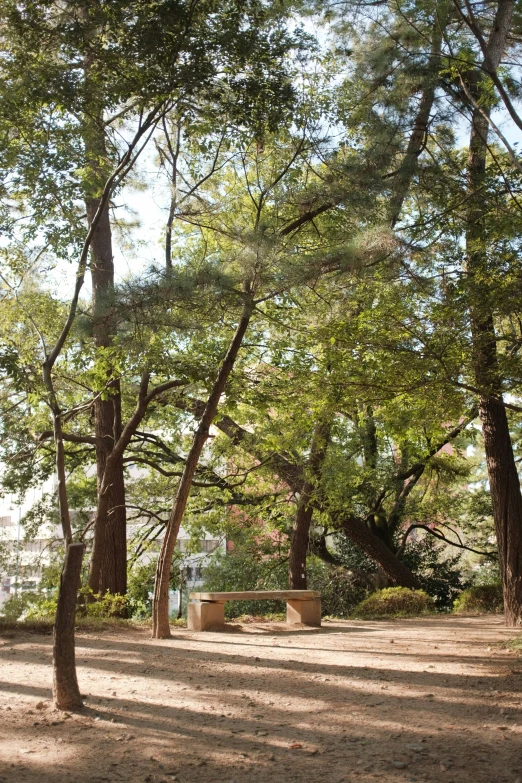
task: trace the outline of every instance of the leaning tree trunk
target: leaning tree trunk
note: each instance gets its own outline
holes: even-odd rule
[[[97,516],[95,524],[93,546],[89,575],[89,586],[94,593],[106,592],[126,594],[127,584],[126,519],[123,461],[121,458],[114,467],[107,514]],[[112,314],[114,298],[114,268],[109,206],[108,201],[102,210],[91,241],[91,258],[93,337],[96,348],[107,348],[112,345],[115,329]],[[110,383],[105,400],[98,396],[94,404],[95,433],[97,441],[96,450],[98,493],[101,489],[107,459],[121,433],[121,397],[119,380],[114,380]],[[108,159],[102,117],[97,117],[87,124],[84,137],[88,164],[98,178],[100,191],[104,183],[104,166]],[[87,218],[90,226],[100,204],[100,200],[96,191],[86,199]]]
[[[421,585],[417,577],[399,559],[386,545],[381,539],[374,535],[364,522],[354,517],[350,517],[343,520],[343,531],[348,538],[360,547],[365,554],[378,564],[384,573],[395,585],[415,589],[420,589]]]
[[[519,479],[513,452],[506,411],[502,401],[502,381],[498,364],[496,336],[494,322],[494,296],[487,288],[490,272],[486,225],[488,207],[485,190],[489,124],[488,118],[492,108],[488,85],[482,73],[475,73],[469,91],[474,106],[469,149],[467,177],[469,193],[466,235],[466,265],[475,380],[481,394],[479,410],[483,433],[488,474],[503,583],[506,623],[511,626],[522,625],[522,498]],[[512,0],[499,0],[493,25],[484,54],[484,70],[490,73],[497,72],[512,23],[513,4]]]
[[[309,475],[305,478],[301,489],[291,538],[289,558],[289,579],[290,589],[306,589],[307,583],[306,561],[308,552],[310,529],[313,516],[313,494],[319,480],[322,465],[325,457],[330,435],[330,424],[325,422],[315,425],[308,466]]]
[[[207,402],[199,424],[193,438],[192,444],[171,510],[157,566],[153,604],[153,625],[152,634],[154,638],[170,638],[170,630],[168,610],[168,597],[171,565],[178,534],[190,493],[193,480],[202,450],[208,438],[210,426],[216,414],[220,399],[225,389],[227,381],[233,368],[253,311],[253,303],[249,300],[244,307],[242,315]]]
[[[53,633],[53,697],[56,707],[65,710],[75,710],[81,708],[83,704],[77,680],[75,657],[75,615],[78,589],[80,585],[81,572],[84,548],[83,543],[69,543],[67,547],[64,565],[61,573],[57,607]]]
[[[73,537],[67,493],[65,465],[65,458],[61,414],[55,395],[51,374],[52,366],[44,364],[44,379],[50,392],[51,409],[53,414],[56,455],[56,472],[60,518],[66,552],[60,579],[57,608],[53,628],[53,701],[58,708],[75,710],[82,708],[83,704],[77,681],[75,658],[75,617],[78,591],[80,584],[81,571],[84,548],[83,543],[73,543]]]

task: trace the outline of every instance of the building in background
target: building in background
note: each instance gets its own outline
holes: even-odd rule
[[[37,589],[42,576],[42,570],[52,562],[53,545],[61,540],[61,530],[58,525],[46,524],[39,529],[37,538],[27,541],[23,524],[24,517],[44,495],[54,490],[54,481],[51,480],[40,488],[30,491],[21,504],[15,496],[7,496],[0,500],[0,606],[12,596]],[[214,538],[208,535],[194,545],[186,531],[181,527],[176,548],[181,551],[180,570],[182,590],[170,591],[169,606],[170,613],[177,613],[183,593],[197,588],[202,584],[204,569],[215,552],[226,551],[226,540]],[[158,556],[163,538],[162,533],[138,558],[139,562],[147,563]],[[140,522],[133,521],[127,527],[127,537],[129,541],[133,540],[140,528]]]

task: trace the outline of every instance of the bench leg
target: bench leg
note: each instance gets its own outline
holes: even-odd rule
[[[287,600],[287,623],[292,624],[301,624],[318,627],[321,627],[321,598],[310,600]]]
[[[189,630],[196,631],[205,631],[213,629],[218,630],[222,629],[225,624],[224,609],[224,603],[195,601],[189,602],[188,606],[187,625]]]

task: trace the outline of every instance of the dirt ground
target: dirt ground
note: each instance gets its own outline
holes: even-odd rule
[[[0,636],[0,782],[36,781],[42,783],[117,781],[156,783],[175,780],[181,783],[287,783],[292,780],[319,783],[437,781],[448,783],[522,783],[522,659],[502,646],[513,635],[497,617],[463,618],[448,617],[382,622],[327,621],[321,629],[290,628],[284,624],[244,625],[225,633],[195,633],[176,628],[172,640],[151,640],[143,629],[77,635],[77,661],[81,691],[87,695],[84,712],[71,715],[53,710],[49,701],[51,637],[20,633]]]

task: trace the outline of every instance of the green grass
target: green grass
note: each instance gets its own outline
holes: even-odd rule
[[[511,640],[506,644],[507,648],[518,653],[522,655],[522,636],[518,636]]]

